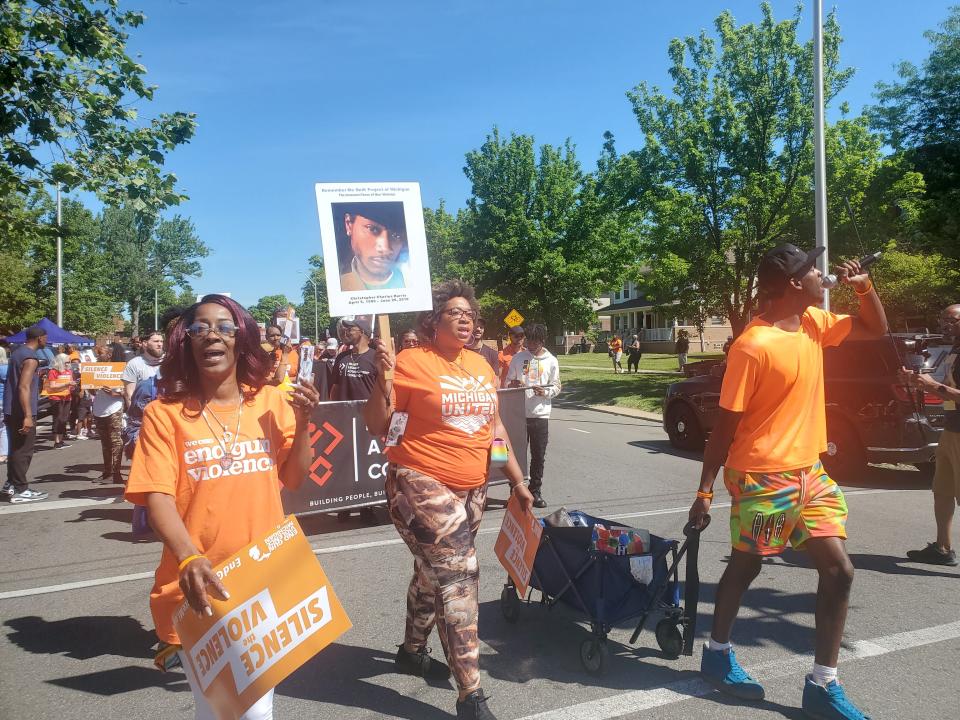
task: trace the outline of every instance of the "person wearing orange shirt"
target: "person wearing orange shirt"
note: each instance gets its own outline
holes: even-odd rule
[[[860,301],[858,316],[837,315],[816,307],[823,300],[822,273],[814,265],[824,247],[805,252],[788,243],[767,251],[757,270],[758,290],[768,303],[763,313],[750,322],[730,348],[720,396],[720,414],[705,451],[699,489],[688,517],[698,529],[706,526],[717,472],[724,465],[724,483],[732,498],[730,525],[732,552],[717,589],[712,631],[702,657],[701,672],[705,679],[725,693],[747,700],[763,700],[765,690],[738,664],[729,639],[743,594],[760,572],[763,558],[780,554],[789,545],[805,549],[818,572],[815,657],[812,673],[806,677],[801,699],[806,717],[858,720],[866,718],[849,700],[837,680],[837,665],[854,571],[845,547],[847,508],[842,492],[824,470],[818,456],[827,449],[822,350],[847,340],[878,337],[887,331],[886,315],[869,277],[855,260],[840,264],[837,275],[854,289]]]
[[[525,331],[523,327],[519,325],[511,328],[508,332],[509,344],[502,349],[499,353],[499,387],[505,387],[507,382],[506,378],[512,360],[514,355],[524,349],[525,337]]]
[[[72,391],[75,381],[69,365],[69,356],[64,353],[59,353],[55,357],[47,374],[44,385],[44,393],[50,400],[53,418],[54,449],[62,449],[71,447],[64,442],[66,436],[72,397]]]
[[[612,361],[615,374],[622,374],[623,370],[621,362],[623,353],[623,342],[619,336],[614,335],[609,342],[609,351]]]
[[[460,693],[456,705],[457,718],[494,720],[479,683],[478,592],[479,567],[474,543],[485,503],[491,447],[495,438],[510,442],[497,410],[496,375],[482,356],[465,348],[471,342],[478,306],[471,286],[456,279],[433,288],[433,310],[419,315],[419,336],[430,339],[417,348],[407,349],[395,357],[381,342],[376,354],[380,369],[377,385],[365,408],[366,425],[372,434],[387,434],[387,453],[390,463],[386,484],[388,510],[397,530],[414,555],[415,572],[408,588],[406,630],[394,662],[400,672],[443,680],[452,672]],[[504,468],[513,492],[528,512],[534,499],[523,483],[523,475],[511,452]],[[427,640],[436,623],[450,668],[428,656]],[[399,443],[393,441],[399,422],[405,423]],[[384,374],[396,365],[395,380],[386,380]]]
[[[277,325],[271,325],[265,330],[266,344],[266,349],[271,353],[272,359],[267,382],[272,385],[278,385],[284,382],[285,377],[291,380],[296,378],[299,368],[299,353],[289,345],[289,341],[283,342],[283,332]]]
[[[303,482],[313,457],[308,428],[310,412],[317,402],[317,393],[311,385],[297,385],[291,394],[265,383],[271,359],[259,344],[259,328],[247,311],[227,296],[209,294],[187,310],[172,331],[158,381],[159,398],[146,406],[125,494],[128,501],[148,508],[151,525],[164,545],[149,604],[161,645],[155,662],[164,668],[172,666],[180,644],[171,616],[184,599],[197,614],[213,614],[209,598],[228,599],[227,591],[212,568],[284,521],[279,483],[294,490]],[[213,713],[187,663],[180,658],[195,698],[196,718],[213,718]],[[272,718],[272,690],[242,715],[242,720]]]

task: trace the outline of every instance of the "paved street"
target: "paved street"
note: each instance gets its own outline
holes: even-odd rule
[[[192,718],[191,694],[181,673],[160,674],[151,665],[152,626],[146,601],[159,551],[158,542],[135,542],[130,532],[131,506],[116,501],[120,487],[98,485],[99,442],[87,441],[57,452],[45,438],[34,460],[32,475],[52,497],[45,505],[0,507],[0,538],[6,560],[0,572],[0,718]],[[699,652],[676,661],[662,659],[651,631],[642,633],[636,647],[628,644],[632,626],[615,628],[606,675],[588,676],[580,666],[579,644],[588,634],[572,612],[525,607],[516,626],[505,623],[498,604],[504,575],[492,550],[503,512],[498,505],[487,512],[478,541],[482,569],[480,626],[483,682],[499,718],[517,718],[798,718],[802,678],[810,663],[816,575],[799,552],[769,561],[745,602],[734,636],[741,661],[765,682],[769,701],[755,706],[736,706],[704,686],[698,678]],[[877,719],[957,717],[956,689],[960,683],[960,571],[907,563],[903,552],[932,538],[931,494],[915,472],[878,469],[858,487],[848,488],[850,553],[857,570],[840,675],[849,692]],[[303,525],[355,627],[279,687],[275,705],[277,718],[450,718],[455,691],[392,672],[392,656],[402,637],[405,589],[413,562],[381,510],[376,524],[340,523],[326,515],[303,518]],[[544,492],[552,510],[562,505],[625,521],[665,536],[678,538],[697,479],[700,458],[674,452],[656,422],[575,408],[554,409]],[[701,551],[702,594],[699,636],[706,638],[714,590],[728,551],[726,496],[718,482],[714,524],[704,536]],[[443,656],[435,636],[433,654]]]

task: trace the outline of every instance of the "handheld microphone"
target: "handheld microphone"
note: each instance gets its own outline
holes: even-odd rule
[[[859,263],[862,270],[865,270],[874,263],[881,257],[882,253],[879,251],[859,259]],[[831,273],[822,277],[821,284],[824,289],[831,289],[836,288],[839,284],[839,280],[836,275]]]

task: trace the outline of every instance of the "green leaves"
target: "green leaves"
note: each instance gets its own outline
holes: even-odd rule
[[[0,197],[14,193],[24,195],[45,185],[60,182],[67,190],[78,188],[97,193],[107,205],[121,205],[130,199],[137,212],[153,216],[186,197],[175,190],[175,176],[159,172],[166,153],[191,139],[196,127],[195,115],[183,113],[164,114],[144,126],[136,124],[137,109],[130,107],[131,98],[152,99],[153,89],[144,83],[145,68],[126,54],[127,29],[142,24],[142,13],[121,11],[116,0],[45,0],[41,3],[7,1],[0,5],[0,89],[3,100],[0,118]]]

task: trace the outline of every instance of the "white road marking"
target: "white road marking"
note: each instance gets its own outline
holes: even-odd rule
[[[591,434],[590,431],[586,431],[581,429],[575,428],[569,428],[570,430],[586,434]]]
[[[0,600],[17,598],[65,591],[145,579],[153,577],[154,571],[107,577],[55,585],[0,592]],[[377,541],[326,547],[313,547],[314,554],[322,555],[403,544],[402,538],[391,538]],[[612,520],[682,513],[688,512],[689,506],[662,509],[619,514],[608,514],[607,518]],[[846,496],[891,492],[905,492],[897,490],[869,489],[846,492]],[[485,535],[499,532],[501,527],[497,526],[480,529],[478,534]],[[713,503],[712,508],[728,508],[731,503]]]
[[[520,720],[567,720],[572,717],[581,720],[608,720],[710,694],[715,688],[700,679],[691,679],[668,684],[662,687],[646,690],[633,691],[527,716]],[[844,663],[960,638],[960,621],[853,642],[850,648],[841,650],[840,662]],[[809,667],[813,659],[812,655],[796,655],[745,668],[758,680],[768,680],[798,673]]]
[[[125,502],[120,495],[107,498],[86,498],[68,499],[11,504],[0,507],[0,515],[21,513],[45,510],[53,510],[85,507]]]

